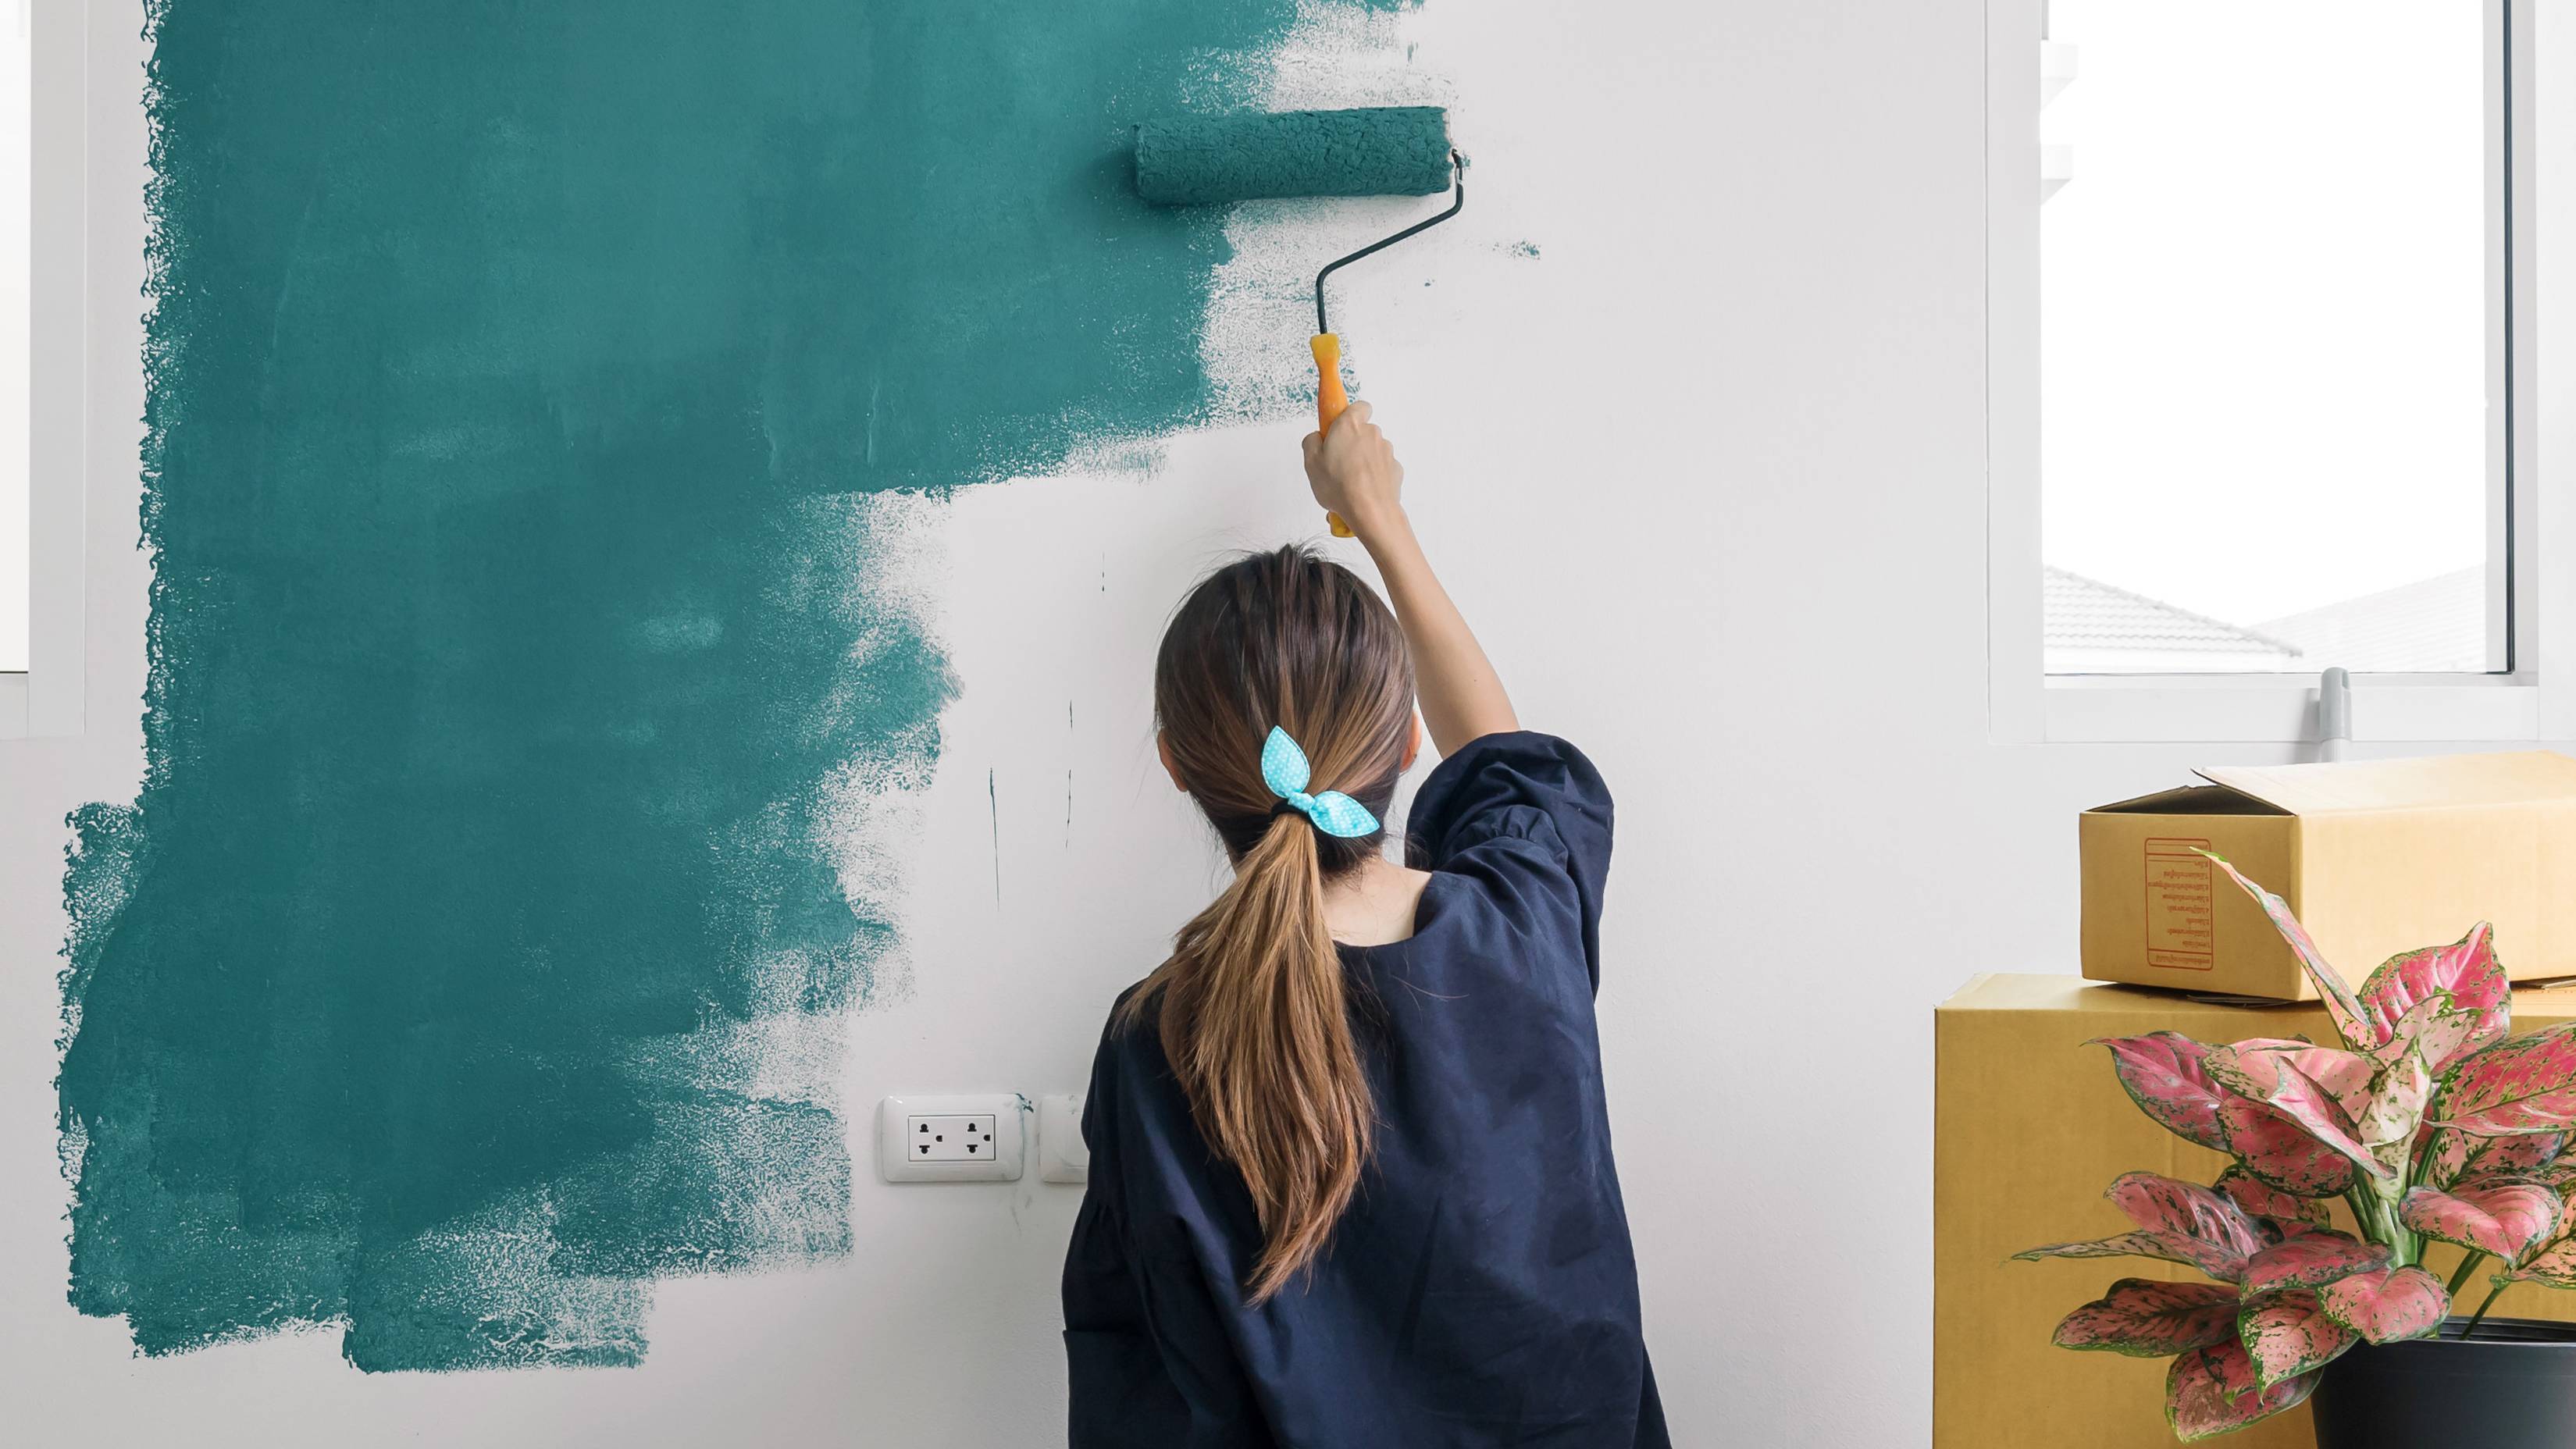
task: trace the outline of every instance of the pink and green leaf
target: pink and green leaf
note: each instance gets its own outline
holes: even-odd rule
[[[2576,1288],[2576,1237],[2568,1237],[2548,1245],[2525,1263],[2509,1268],[2499,1276],[2498,1281],[2507,1282],[2530,1281],[2561,1288]]]
[[[2437,1330],[2449,1312],[2450,1298],[2442,1282],[2421,1267],[2411,1266],[2393,1269],[2377,1269],[2351,1274],[2319,1290],[2318,1299],[2326,1316],[2369,1342],[2379,1344],[2423,1337]]]
[[[2338,971],[2325,960],[2310,937],[2281,898],[2247,878],[2225,859],[2208,852],[2202,852],[2258,902],[2288,944],[2326,1003],[2328,1014],[2346,1044],[2358,1047],[2376,1046],[2381,1039],[2360,1002]]]
[[[2249,1301],[2269,1293],[2298,1288],[2321,1288],[2351,1274],[2386,1266],[2390,1251],[2385,1245],[2361,1242],[2337,1231],[2310,1230],[2294,1235],[2255,1254],[2244,1266],[2240,1280],[2240,1294]]]
[[[2356,1123],[2358,1137],[2394,1175],[2402,1175],[2410,1164],[2412,1149],[2435,1083],[2417,1042],[2410,1041],[2382,1068],[2369,1101]]]
[[[2168,1030],[2142,1036],[2099,1040],[2112,1054],[2115,1072],[2124,1089],[2145,1114],[2179,1136],[2204,1147],[2225,1151],[2225,1136],[2219,1120],[2221,1107],[2229,1094],[2209,1076],[2202,1064],[2208,1049],[2200,1043]]]
[[[2415,1004],[2398,1022],[2389,1039],[2366,1054],[2384,1064],[2410,1048],[2419,1051],[2436,1075],[2468,1050],[2485,1043],[2476,1041],[2483,1023],[2479,1013],[2450,1009],[2448,996],[2437,996]]]
[[[2258,1383],[2256,1371],[2240,1343],[2226,1343],[2196,1350],[2177,1358],[2168,1373],[2166,1407],[2169,1425],[2178,1439],[2190,1442],[2237,1430],[2304,1401],[2313,1390],[2318,1376],[2312,1372],[2265,1389]]]
[[[2556,1132],[2576,1124],[2576,1022],[2497,1043],[2464,1058],[2455,1066],[2434,1101],[2429,1116],[2438,1124],[2478,1136]]]
[[[2511,992],[2506,973],[2494,955],[2490,928],[2482,921],[2456,944],[2404,953],[2382,964],[2364,982],[2356,996],[2382,1047],[2399,1047],[2410,1034],[2424,1043],[2426,1061],[2437,1074],[2457,1053],[2481,1049],[2505,1038],[2510,1028]],[[2442,1023],[2442,1017],[2465,1017],[2467,1021]],[[2426,1011],[2427,1004],[2447,997],[2441,1006]]]
[[[2245,1174],[2276,1189],[2308,1198],[2338,1195],[2351,1185],[2353,1158],[2324,1146],[2287,1114],[2226,1089],[2204,1065],[2210,1049],[2175,1032],[2158,1032],[2142,1036],[2101,1040],[2113,1055],[2116,1076],[2143,1112],[2187,1140],[2237,1156]],[[2332,1075],[2348,1078],[2350,1071],[2321,1066]],[[2298,1051],[2324,1050],[2297,1042]]]
[[[2129,1173],[2114,1181],[2105,1194],[2139,1230],[2104,1239],[2048,1245],[2014,1255],[2017,1260],[2032,1261],[2054,1257],[2142,1256],[2185,1264],[2223,1281],[2234,1282],[2252,1255],[2265,1246],[2265,1238],[2227,1196],[2215,1190],[2149,1173]]]
[[[2060,1323],[2052,1339],[2057,1346],[2081,1350],[2101,1350],[2142,1357],[2168,1357],[2232,1339],[2237,1332],[2238,1300],[2233,1288],[2221,1283],[2174,1283],[2122,1278],[2101,1298],[2076,1309]]]
[[[2492,1175],[2528,1175],[2564,1188],[2570,1185],[2570,1175],[2576,1175],[2576,1163],[2560,1164],[2558,1160],[2567,1136],[2561,1133],[2536,1133],[2489,1137],[2474,1136],[2448,1127],[2430,1128],[2432,1135],[2426,1149],[2429,1155],[2422,1180],[2429,1186],[2445,1189],[2465,1177]]]
[[[2178,1232],[2233,1246],[2251,1254],[2262,1242],[2233,1200],[2220,1190],[2148,1172],[2129,1172],[2115,1179],[2104,1196],[2143,1230]]]
[[[2229,1197],[2244,1214],[2255,1219],[2281,1224],[2297,1223],[2315,1227],[2326,1227],[2331,1217],[2324,1202],[2284,1191],[2255,1177],[2241,1164],[2233,1164],[2222,1172],[2214,1186]]]
[[[2343,1193],[2352,1185],[2354,1170],[2352,1159],[2322,1143],[2284,1113],[2266,1104],[2230,1094],[2219,1109],[2226,1151],[2255,1179],[2302,1197],[2330,1197]]]
[[[2353,1111],[2368,1106],[2371,1063],[2355,1054],[2300,1042],[2259,1039],[2211,1050],[2204,1062],[2209,1074],[2231,1091],[2266,1103],[2288,1117],[2314,1139],[2346,1157],[2364,1171],[2383,1180],[2394,1179],[2395,1169],[2379,1159],[2360,1137]]]
[[[2399,1206],[2399,1221],[2416,1232],[2513,1262],[2535,1245],[2547,1242],[2559,1226],[2563,1208],[2557,1191],[2543,1184],[2479,1177],[2458,1183],[2447,1191],[2419,1187],[2407,1193]]]
[[[2377,1066],[2363,1055],[2294,1038],[2254,1038],[2207,1049],[2203,1062],[2204,1070],[2226,1090],[2264,1101],[2276,1101],[2285,1092],[2311,1087],[2323,1090],[2346,1117],[2358,1117],[2367,1107]]]
[[[2290,1291],[2244,1305],[2237,1320],[2237,1334],[2255,1370],[2258,1385],[2267,1390],[2280,1382],[2322,1368],[2354,1344],[2357,1335],[2325,1314],[2315,1291]]]
[[[2176,1233],[2136,1231],[2102,1239],[2046,1245],[2012,1255],[2014,1261],[2037,1261],[2048,1258],[2096,1258],[2131,1256],[2162,1260],[2194,1267],[2211,1277],[2233,1283],[2243,1271],[2247,1259],[2220,1246]]]

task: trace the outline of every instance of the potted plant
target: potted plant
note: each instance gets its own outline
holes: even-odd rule
[[[2378,967],[2356,992],[2324,959],[2282,900],[2210,856],[2264,907],[2321,994],[2341,1045],[2265,1037],[2211,1047],[2171,1032],[2105,1040],[2118,1078],[2141,1110],[2179,1136],[2234,1159],[2209,1186],[2137,1171],[2118,1178],[2106,1194],[2134,1226],[2116,1237],[2035,1248],[2017,1258],[2137,1256],[2188,1265],[2214,1282],[2122,1280],[2057,1325],[2059,1346],[2175,1359],[2167,1376],[2166,1417],[2186,1442],[2233,1431],[2298,1404],[2324,1384],[2317,1406],[2320,1449],[2367,1449],[2425,1442],[2410,1425],[2438,1425],[2442,1442],[2504,1445],[2576,1443],[2576,1335],[2562,1324],[2481,1322],[2496,1294],[2515,1281],[2576,1288],[2576,1152],[2560,1158],[2576,1120],[2576,1022],[2517,1037],[2510,1035],[2511,989],[2482,922],[2456,944],[2405,953]],[[2452,1318],[2452,1303],[2478,1287],[2486,1290],[2468,1319]]]

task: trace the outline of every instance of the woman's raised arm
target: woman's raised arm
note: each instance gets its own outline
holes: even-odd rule
[[[1376,563],[1411,652],[1421,712],[1438,753],[1448,756],[1478,737],[1519,729],[1513,706],[1493,666],[1435,574],[1403,510],[1400,498],[1403,470],[1365,401],[1344,410],[1328,434],[1309,434],[1304,441],[1304,463],[1317,501],[1346,521]]]

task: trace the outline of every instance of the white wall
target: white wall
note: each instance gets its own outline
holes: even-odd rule
[[[1983,9],[1978,0],[1657,0],[1616,10],[1518,0],[1437,0],[1408,26],[1425,82],[1445,85],[1475,160],[1476,201],[1456,228],[1356,279],[1337,299],[1364,383],[1406,459],[1417,520],[1532,724],[1580,741],[1619,792],[1621,833],[1604,931],[1603,1043],[1653,1352],[1679,1442],[1813,1446],[1920,1444],[1929,1432],[1931,1006],[1973,971],[2074,969],[2074,812],[2179,780],[2190,763],[2289,759],[2287,747],[1991,747],[1986,734]],[[1047,1444],[1062,1435],[1055,1274],[1078,1191],[1043,1185],[856,1188],[857,1256],[807,1273],[664,1284],[643,1368],[621,1372],[369,1377],[344,1369],[328,1333],[136,1363],[120,1326],[63,1307],[62,1199],[50,1123],[63,812],[134,789],[145,571],[133,539],[132,393],[100,399],[100,435],[129,441],[92,495],[90,734],[0,746],[0,1371],[36,1438],[287,1446],[422,1442]],[[1151,764],[1146,665],[1163,612],[1222,550],[1314,531],[1286,422],[1177,439],[1154,474],[1024,481],[899,508],[925,537],[918,568],[963,681],[936,785],[909,813],[909,990],[851,1022],[848,1115],[863,1151],[870,1103],[890,1091],[1078,1088],[1105,1008],[1212,883],[1212,852]],[[99,235],[102,312],[125,314],[140,270],[112,227]]]

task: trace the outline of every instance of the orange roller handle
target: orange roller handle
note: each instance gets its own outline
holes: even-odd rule
[[[1318,399],[1319,432],[1328,434],[1336,420],[1347,407],[1348,401],[1340,370],[1340,348],[1337,334],[1321,333],[1312,336],[1311,345],[1319,376]],[[1354,533],[1340,516],[1328,511],[1327,518],[1333,536],[1343,538],[1355,537]]]

